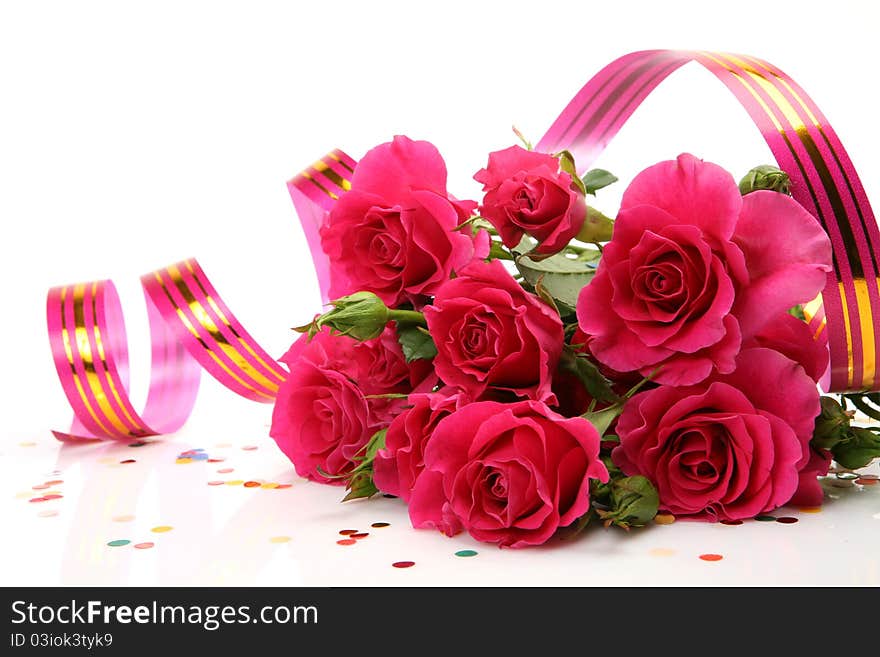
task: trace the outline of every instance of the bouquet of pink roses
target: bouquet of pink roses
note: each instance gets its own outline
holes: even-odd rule
[[[414,527],[433,527],[449,535],[465,530],[477,539],[514,547],[542,544],[555,535],[576,534],[594,520],[627,528],[647,524],[659,512],[694,519],[736,521],[768,512],[784,504],[819,505],[823,496],[817,477],[827,473],[832,458],[847,468],[860,468],[880,453],[877,433],[849,424],[853,414],[831,397],[821,397],[817,385],[828,369],[829,353],[804,320],[801,306],[820,294],[833,263],[829,237],[814,217],[788,195],[788,177],[779,169],[758,166],[738,184],[724,169],[686,154],[646,169],[630,183],[614,221],[594,208],[590,199],[617,178],[598,168],[579,177],[570,152],[544,153],[517,146],[489,154],[488,164],[473,177],[484,186],[480,204],[448,195],[444,160],[430,143],[398,137],[367,152],[320,227],[320,244],[330,263],[331,309],[297,330],[304,333],[281,360],[290,368],[275,402],[271,434],[302,477],[347,486],[346,500],[383,493],[404,499]]]

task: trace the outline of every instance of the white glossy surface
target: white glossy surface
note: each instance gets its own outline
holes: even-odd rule
[[[594,528],[576,540],[536,549],[504,550],[461,536],[450,539],[432,531],[411,529],[402,501],[384,498],[340,504],[341,489],[302,481],[266,434],[269,407],[230,400],[226,391],[206,386],[200,412],[186,430],[163,441],[136,448],[120,445],[62,446],[46,433],[22,434],[0,447],[0,508],[4,538],[0,546],[0,581],[5,585],[565,585],[879,585],[880,576],[880,485],[833,488],[820,514],[785,508],[774,514],[797,516],[797,524],[751,521],[739,526],[684,522],[629,532]],[[206,485],[208,481],[236,479],[294,483],[285,490]],[[199,446],[225,462],[176,464],[177,454]],[[46,493],[30,487],[59,478],[62,498],[33,504],[27,499]],[[341,528],[365,531],[370,535],[351,546],[336,545]],[[721,553],[723,560],[709,563],[698,558],[701,553]],[[390,564],[402,560],[416,561],[415,567],[399,570]],[[478,550],[475,557],[455,557],[460,549]],[[131,545],[110,548],[108,541],[130,539]],[[133,543],[154,541],[153,549],[133,549]],[[168,533],[152,533],[152,527],[173,526]],[[113,517],[134,515],[129,522],[114,522]],[[370,528],[372,522],[390,522],[387,528]],[[289,536],[288,543],[272,543],[276,536]],[[40,517],[40,512],[58,510],[57,516]],[[232,467],[234,472],[219,474],[218,469]]]

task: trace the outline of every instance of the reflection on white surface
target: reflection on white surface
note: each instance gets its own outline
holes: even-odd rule
[[[0,562],[0,580],[6,585],[494,585],[880,585],[880,485],[827,488],[826,503],[819,514],[784,508],[773,515],[798,517],[797,524],[750,521],[738,526],[685,522],[625,532],[594,527],[578,539],[526,550],[502,550],[462,535],[451,539],[432,531],[411,529],[403,501],[383,498],[339,504],[342,489],[302,481],[266,434],[269,408],[256,405],[236,407],[235,420],[207,424],[201,413],[190,427],[175,436],[138,448],[112,444],[62,446],[47,433],[17,436],[0,443],[0,484],[5,534]],[[175,463],[178,453],[201,447],[213,458],[224,458],[223,463]],[[64,497],[34,504],[28,500],[48,491],[31,488],[57,478],[65,483],[50,487]],[[292,483],[287,489],[206,484],[219,480]],[[370,533],[352,545],[337,545],[343,528]],[[720,562],[702,561],[700,554],[721,554]],[[477,550],[476,556],[465,558],[454,555],[461,549]],[[414,560],[412,568],[393,568],[392,562]],[[118,548],[106,545],[115,539],[132,541]],[[173,527],[163,534],[150,531],[157,526]],[[133,548],[142,542],[154,542],[152,549]],[[374,522],[389,522],[389,527],[371,528]],[[272,537],[290,537],[289,542],[272,542]],[[876,462],[868,471],[878,473]]]

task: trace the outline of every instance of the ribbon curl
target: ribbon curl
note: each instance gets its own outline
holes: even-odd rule
[[[724,83],[750,114],[781,167],[791,176],[793,197],[817,217],[831,238],[835,266],[821,295],[804,308],[815,338],[829,344],[831,367],[823,389],[836,392],[880,391],[880,331],[874,318],[880,318],[880,233],[865,191],[849,157],[825,116],[797,83],[780,70],[763,60],[743,55],[697,51],[648,50],[629,54],[607,65],[579,91],[536,146],[541,151],[571,150],[581,170],[586,170],[655,87],[686,62],[697,61]],[[287,372],[255,342],[226,306],[194,258],[145,274],[142,279],[151,331],[152,357],[150,387],[144,413],[137,414],[128,396],[128,353],[121,307],[113,282],[106,280],[51,288],[47,298],[47,320],[50,343],[58,375],[75,415],[70,432],[53,432],[59,440],[128,440],[176,431],[187,420],[196,398],[201,368],[239,395],[256,401],[272,402]],[[320,244],[319,230],[326,213],[349,187],[356,161],[336,148],[289,181],[288,187],[309,246],[323,299],[328,298],[330,263]]]

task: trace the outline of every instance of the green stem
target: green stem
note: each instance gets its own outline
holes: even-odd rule
[[[514,258],[510,252],[504,247],[502,243],[491,239],[490,246],[489,258],[492,258],[506,260],[514,260]]]
[[[427,325],[424,315],[421,312],[408,310],[389,309],[389,319],[404,324],[422,326],[426,327]]]

